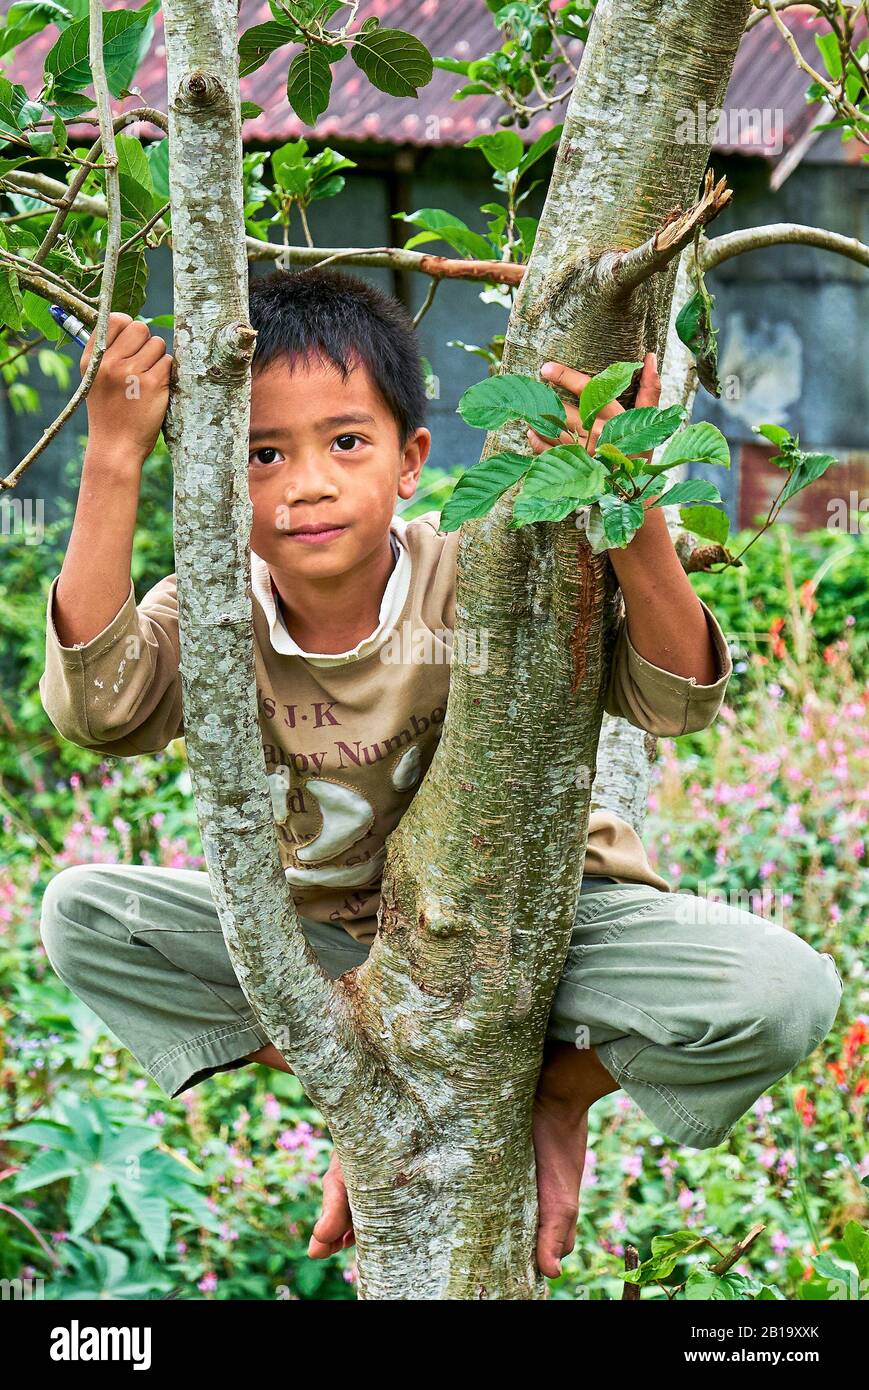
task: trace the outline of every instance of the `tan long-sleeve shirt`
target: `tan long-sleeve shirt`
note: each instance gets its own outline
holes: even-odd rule
[[[437,511],[409,521],[393,517],[392,534],[396,562],[383,597],[378,628],[351,651],[339,654],[303,653],[285,628],[267,565],[251,554],[255,663],[260,724],[282,862],[300,914],[341,927],[366,945],[374,939],[387,837],[398,824],[434,755],[446,712],[454,628],[458,532],[441,533]],[[57,577],[52,581],[47,605],[45,670],[38,684],[43,705],[56,730],[79,746],[122,757],[161,750],[183,733],[175,574],[158,581],[137,606],[133,586],[116,617],[89,642],[68,647],[59,642],[54,623]],[[719,666],[715,682],[706,686],[653,665],[634,650],[623,616],[617,630],[604,709],[658,736],[674,736],[708,727],[718,714],[733,666],[719,622],[703,603]],[[584,872],[671,889],[652,868],[636,831],[612,812],[591,812]],[[463,660],[482,662],[486,654],[467,645]]]

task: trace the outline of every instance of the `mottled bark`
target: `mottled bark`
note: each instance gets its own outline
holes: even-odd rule
[[[535,1261],[536,1187],[530,1119],[549,1008],[567,949],[582,873],[589,802],[586,769],[594,767],[617,592],[607,556],[594,556],[572,521],[511,530],[508,498],[489,517],[462,527],[455,626],[487,630],[489,659],[485,674],[454,660],[447,718],[432,765],[390,844],[384,875],[380,934],[366,962],[332,986],[302,938],[278,857],[256,711],[247,543],[250,520],[245,464],[252,337],[246,319],[234,0],[164,0],[168,56],[177,369],[169,438],[176,472],[176,523],[185,725],[203,841],[221,923],[242,988],[329,1124],[346,1177],[356,1234],[362,1298],[536,1298],[545,1292]],[[697,195],[708,149],[672,142],[679,106],[720,105],[748,10],[747,0],[601,1],[572,98],[536,245],[507,329],[503,370],[535,373],[548,356],[592,370],[663,346],[675,265],[626,292],[594,272],[602,253],[637,247]],[[527,446],[520,426],[490,434],[485,452]]]

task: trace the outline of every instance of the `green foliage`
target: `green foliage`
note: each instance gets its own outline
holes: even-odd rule
[[[579,397],[578,413],[587,438],[572,431],[572,443],[561,443],[535,457],[508,451],[497,452],[461,475],[441,515],[441,528],[447,531],[457,529],[465,520],[486,515],[504,493],[524,476],[524,486],[514,501],[511,525],[516,528],[534,522],[557,522],[581,508],[588,508],[585,532],[595,553],[614,546],[625,547],[643,523],[645,500],[655,504],[722,500],[713,484],[697,479],[678,483],[655,502],[651,500],[663,487],[658,476],[690,459],[729,467],[729,449],[723,436],[713,425],[693,425],[675,434],[685,414],[681,408],[642,407],[624,411],[605,422],[594,455],[589,452],[590,432],[600,412],[627,389],[642,364],[618,361],[590,379]],[[513,421],[522,421],[545,438],[557,437],[566,427],[567,417],[563,399],[547,384],[522,374],[497,374],[471,387],[463,396],[457,410],[469,425],[493,431]],[[670,439],[658,465],[641,463],[646,452]]]
[[[718,375],[717,331],[713,325],[712,314],[715,298],[709,293],[702,274],[699,278],[699,287],[692,297],[683,305],[676,318],[675,326],[676,334],[695,356],[695,363],[699,382],[716,398],[721,396],[721,385]]]
[[[383,27],[375,16],[364,21],[354,33],[345,25],[335,32],[327,27],[337,11],[348,8],[338,0],[288,0],[270,5],[274,19],[248,29],[239,37],[239,70],[241,77],[259,69],[273,54],[290,44],[303,44],[302,51],[294,56],[288,67],[287,96],[289,104],[304,123],[312,126],[328,107],[333,79],[332,67],[348,55],[375,88],[395,97],[414,97],[433,77],[433,62],[427,49],[415,35],[398,29]]]

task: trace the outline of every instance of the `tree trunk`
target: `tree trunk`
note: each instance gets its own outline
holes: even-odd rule
[[[384,871],[380,933],[364,965],[331,983],[303,938],[279,860],[257,717],[253,669],[246,450],[252,334],[247,321],[235,0],[164,0],[169,77],[170,193],[174,248],[177,377],[168,436],[176,475],[176,527],[185,729],[203,845],[222,929],[244,993],[330,1127],[344,1171],[356,1231],[360,1295],[364,1298],[537,1298],[545,1292],[535,1261],[536,1189],[530,1118],[549,1008],[566,954],[582,875],[589,800],[617,597],[610,561],[592,553],[571,520],[511,530],[509,497],[488,517],[462,527],[455,625],[488,633],[489,669],[481,675],[454,658],[447,716],[433,763],[391,841]],[[534,253],[510,318],[502,370],[535,373],[548,356],[594,371],[663,346],[675,266],[627,291],[602,253],[637,247],[696,194],[709,148],[674,144],[678,108],[721,105],[749,7],[748,0],[600,1],[573,94]],[[490,434],[484,452],[527,446],[519,426]]]

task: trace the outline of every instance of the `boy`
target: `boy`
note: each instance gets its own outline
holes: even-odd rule
[[[395,514],[396,499],[411,499],[430,448],[419,354],[411,319],[396,301],[343,272],[313,270],[253,280],[249,316],[257,332],[250,429],[251,579],[260,719],[282,859],[308,940],[333,978],[364,960],[375,936],[385,841],[407,807],[433,756],[446,710],[450,668],[440,649],[454,625],[457,533],[440,533],[435,512],[407,523]],[[833,1024],[842,988],[834,962],[786,930],[736,908],[692,913],[652,867],[634,830],[609,812],[592,814],[584,876],[571,947],[550,1017],[534,1120],[540,1203],[538,1263],[553,1278],[573,1245],[590,1104],[622,1085],[664,1135],[700,1148],[720,1144],[757,1097],[813,1050]],[[161,749],[182,732],[175,575],[164,577],[136,606],[129,568],[141,469],[159,431],[167,403],[170,357],[145,325],[114,314],[109,346],[87,401],[90,428],[75,523],[63,565],[49,592],[42,703],[60,733],[83,746],[122,756]],[[75,865],[51,880],[42,904],[42,937],[53,968],[102,1018],[169,1096],[250,1060],[291,1070],[252,1015],[230,965],[205,872],[127,865]],[[612,659],[605,709],[654,734],[676,736],[712,723],[733,668],[723,633],[682,572],[660,510],[653,510],[627,549],[609,551],[627,605]],[[324,1258],[353,1241],[351,1218],[339,1165],[333,1156],[309,1253]],[[397,663],[383,659],[390,634],[408,624],[431,635],[435,661]],[[660,387],[652,356],[645,363],[637,404],[655,405]],[[577,394],[587,378],[555,363],[550,375]],[[131,375],[139,377],[139,398],[131,403],[123,387]]]

